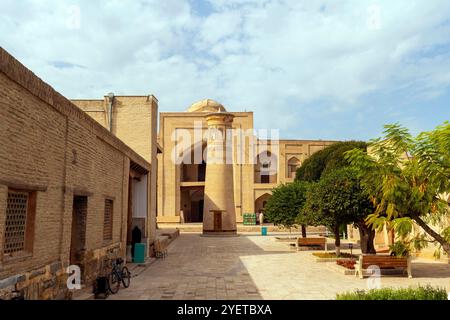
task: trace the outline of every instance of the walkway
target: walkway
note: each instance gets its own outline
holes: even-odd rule
[[[265,299],[335,299],[336,293],[358,289],[367,289],[368,282],[367,278],[363,280],[328,269],[325,263],[317,263],[308,251],[298,252],[289,249],[286,243],[278,242],[272,237],[265,237],[254,235],[241,235],[237,237],[222,238],[202,237],[198,234],[187,233],[182,235],[170,245],[168,258],[157,260],[136,277],[132,278],[131,286],[127,289],[121,288],[118,294],[110,296],[109,299]],[[444,286],[450,292],[450,265],[439,263],[427,263],[415,261],[413,265],[413,280],[399,275],[382,276],[381,281],[382,287],[397,286],[406,286],[429,283],[435,286]]]

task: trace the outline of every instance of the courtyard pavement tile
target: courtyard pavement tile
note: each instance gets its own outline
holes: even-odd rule
[[[293,251],[286,242],[277,242],[273,236],[262,236],[251,234],[242,234],[236,237],[204,237],[196,233],[182,233],[169,247],[166,259],[159,259],[141,271],[134,269],[139,275],[133,277],[129,288],[125,289],[121,288],[118,294],[110,295],[109,299],[170,299],[181,300],[226,299],[334,299],[337,293],[357,290],[366,290],[370,282],[369,278],[362,279],[349,275],[345,275],[327,267],[327,263],[318,263],[309,251]],[[381,280],[381,287],[407,287],[412,285],[427,284],[444,287],[450,292],[450,265],[443,263],[426,260],[414,260],[412,266],[413,278],[409,279],[402,275],[382,275]]]

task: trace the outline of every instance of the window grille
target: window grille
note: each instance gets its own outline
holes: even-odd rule
[[[104,226],[103,239],[106,240],[112,240],[113,219],[113,200],[107,199],[105,200],[104,221]]]
[[[5,226],[6,224],[5,233],[4,254],[9,255],[26,250],[25,249],[26,243],[26,230],[29,196],[29,192],[13,191],[9,189],[8,193]]]

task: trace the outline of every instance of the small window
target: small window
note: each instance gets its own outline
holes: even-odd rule
[[[113,222],[113,200],[107,199],[105,200],[104,219],[104,224],[103,239],[106,240],[112,240]]]
[[[34,229],[34,225],[36,194],[35,192],[16,190],[9,189],[8,192],[6,213],[4,245],[3,252],[5,256],[12,256],[19,255],[23,253],[31,253],[33,248]]]

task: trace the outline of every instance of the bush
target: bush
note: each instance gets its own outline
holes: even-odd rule
[[[264,218],[269,222],[273,223],[278,226],[282,226],[289,229],[297,223],[297,217],[299,216],[300,210],[304,205],[308,184],[304,182],[294,182],[292,183],[281,184],[272,190],[272,195],[267,202],[264,211]]]
[[[447,293],[445,288],[435,288],[429,285],[426,286],[413,287],[405,288],[390,288],[374,289],[366,291],[347,292],[341,294],[337,294],[336,299],[339,300],[448,300]]]

